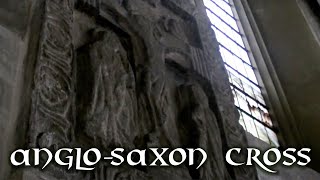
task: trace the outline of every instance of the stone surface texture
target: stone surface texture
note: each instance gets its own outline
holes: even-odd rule
[[[46,180],[65,179],[69,180],[136,179],[172,179],[176,180],[189,179],[257,179],[256,170],[250,167],[234,168],[227,165],[224,158],[227,149],[234,147],[247,148],[247,142],[245,134],[238,122],[238,115],[233,103],[233,99],[225,69],[218,50],[218,44],[209,23],[202,1],[188,0],[43,0],[37,1],[25,0],[16,12],[20,16],[25,13],[24,18],[16,20],[17,26],[5,19],[0,22],[0,131],[3,142],[0,149],[1,167],[0,176],[6,179],[27,180],[41,179]],[[85,148],[98,147],[104,154],[117,147],[122,147],[126,149],[160,147],[204,148],[208,154],[208,159],[204,166],[199,169],[182,165],[176,168],[122,167],[116,168],[102,162],[94,171],[84,172],[66,170],[53,164],[41,171],[37,168],[15,168],[9,165],[8,158],[11,152],[18,147],[22,148],[45,147],[54,150],[65,147],[81,147]],[[13,6],[10,2],[2,6],[11,11]],[[238,156],[239,161],[245,157]]]

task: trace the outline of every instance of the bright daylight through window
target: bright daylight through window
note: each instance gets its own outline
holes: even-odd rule
[[[248,53],[250,52],[250,48],[244,44],[243,37],[244,39],[244,34],[238,29],[241,29],[241,25],[235,15],[235,10],[231,0],[204,0],[204,5],[205,3],[207,14],[212,24],[211,28],[215,31],[216,37],[219,43],[220,51],[221,55],[226,67],[234,96],[235,100],[235,104],[239,111],[240,115],[240,124],[250,133],[254,136],[274,146],[279,146],[276,134],[275,134],[272,122],[269,115],[268,108],[261,93],[261,87],[258,83],[255,73],[258,73],[252,65]]]

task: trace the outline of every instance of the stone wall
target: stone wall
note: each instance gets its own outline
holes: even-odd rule
[[[24,137],[24,133],[27,127],[22,124],[17,125],[18,119],[18,115],[21,107],[20,100],[18,96],[22,95],[23,88],[21,88],[24,68],[23,67],[24,60],[26,56],[28,46],[29,36],[26,35],[28,27],[27,28],[29,9],[32,5],[30,2],[24,1],[1,1],[0,4],[0,75],[0,139],[1,143],[0,148],[0,171],[1,177],[8,177],[10,172],[9,157],[10,152],[17,146],[23,146],[24,141],[19,138]]]
[[[238,115],[233,103],[233,99],[224,65],[219,54],[216,40],[205,13],[202,1],[146,0],[125,0],[121,1],[107,0],[43,0],[39,1],[28,1],[8,3],[3,6],[6,11],[12,11],[16,21],[11,22],[7,19],[0,19],[1,55],[0,88],[0,117],[3,142],[1,148],[1,177],[12,179],[134,179],[256,179],[256,171],[252,168],[232,168],[225,163],[224,154],[231,147],[240,147],[245,148],[247,144],[244,132],[238,122]],[[209,158],[204,166],[198,170],[193,167],[181,166],[177,168],[152,168],[130,167],[113,168],[103,162],[92,172],[67,171],[53,164],[42,171],[36,168],[12,168],[7,159],[14,148],[46,147],[55,150],[62,147],[97,147],[104,153],[115,147],[122,147],[127,149],[157,147],[203,147],[207,152]]]
[[[310,166],[320,173],[320,146],[316,137],[320,136],[318,128],[320,125],[319,119],[320,115],[320,106],[319,102],[320,96],[320,87],[317,82],[320,77],[319,69],[314,67],[320,67],[319,61],[320,57],[319,45],[309,26],[308,21],[313,20],[308,17],[304,17],[299,6],[301,1],[293,0],[287,0],[283,1],[273,0],[268,1],[260,0],[243,0],[249,5],[264,43],[271,61],[272,68],[268,67],[268,71],[273,73],[274,79],[278,79],[277,90],[281,98],[281,102],[287,110],[285,112],[289,118],[279,116],[277,119],[279,126],[280,133],[285,139],[285,148],[290,147],[308,147],[312,149]]]
[[[274,174],[269,173],[265,171],[257,165],[256,166],[258,177],[259,180],[315,180],[320,179],[320,174],[314,170],[310,168],[306,167],[303,167],[296,165],[289,167],[284,166],[280,163],[272,167],[272,170],[274,170],[278,172]],[[257,148],[261,150],[261,154],[271,148],[270,145],[264,142],[248,133],[247,134],[246,132],[248,141],[249,147],[253,147]]]

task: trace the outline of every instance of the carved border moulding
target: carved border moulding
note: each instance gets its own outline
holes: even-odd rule
[[[36,69],[34,77],[34,87],[32,97],[32,103],[29,135],[30,139],[30,146],[50,147],[57,148],[62,146],[72,141],[73,128],[72,105],[73,98],[72,96],[73,86],[71,83],[72,76],[73,48],[71,32],[73,20],[73,0],[45,0],[45,9],[41,37],[39,44],[38,58],[36,64]]]

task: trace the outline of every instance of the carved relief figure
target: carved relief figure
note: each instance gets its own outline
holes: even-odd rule
[[[77,77],[77,118],[83,131],[89,137],[97,144],[102,143],[103,147],[120,147],[133,148],[133,142],[135,135],[135,119],[136,113],[135,84],[134,75],[130,65],[127,52],[120,40],[118,35],[111,30],[105,29],[101,30],[94,30],[93,34],[94,42],[88,44],[78,50]]]
[[[173,99],[173,101],[176,107],[173,109],[177,110],[174,121],[176,124],[179,140],[174,144],[179,144],[180,147],[191,148],[195,148],[200,147],[204,149],[208,152],[210,152],[210,156],[204,167],[198,170],[193,167],[188,167],[190,176],[194,179],[210,179],[213,177],[219,177],[222,179],[230,179],[230,175],[226,169],[222,149],[222,140],[218,124],[216,115],[213,108],[210,104],[216,103],[209,96],[212,91],[209,87],[209,83],[199,75],[191,70],[180,65],[178,60],[171,59],[167,59],[166,63],[169,73],[173,74],[172,79],[175,82],[173,87],[174,96],[169,98]],[[166,126],[166,132],[170,132],[170,126]],[[168,109],[173,107],[171,104]],[[169,135],[168,138],[174,137]]]

